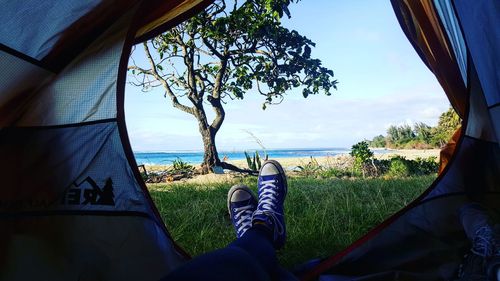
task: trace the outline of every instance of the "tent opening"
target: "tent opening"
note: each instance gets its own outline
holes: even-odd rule
[[[265,154],[283,163],[290,177],[290,198],[287,207],[292,218],[289,224],[290,244],[280,257],[289,269],[309,259],[326,257],[343,249],[421,195],[434,181],[438,172],[439,151],[457,128],[448,131],[442,140],[432,140],[425,134],[437,129],[440,116],[450,108],[450,104],[438,82],[426,67],[405,37],[389,4],[345,4],[335,9],[334,16],[326,16],[333,10],[308,3],[299,3],[290,7],[292,18],[283,20],[283,26],[308,37],[317,44],[311,53],[334,71],[339,83],[332,96],[314,95],[304,98],[299,89],[291,90],[280,103],[262,108],[265,98],[257,91],[255,81],[241,99],[229,94],[224,98],[225,120],[215,139],[220,159],[249,170],[245,155],[253,156],[256,150],[263,159]],[[144,72],[153,70],[151,63],[161,65],[155,70],[167,80],[179,104],[194,107],[187,93],[190,89],[182,84],[188,72],[181,50],[182,45],[164,38],[134,46],[129,65],[125,104],[128,130],[137,163],[144,175],[153,198],[174,238],[189,254],[196,255],[224,246],[235,239],[225,207],[226,193],[233,184],[242,183],[255,187],[255,177],[243,177],[226,169],[224,174],[196,175],[203,160],[203,143],[197,119],[174,104],[172,97],[160,80]],[[364,140],[371,141],[370,150],[376,154],[365,166],[367,172],[356,170],[354,160],[349,154],[353,145]],[[198,37],[199,57],[196,67],[204,72],[217,57],[203,53],[211,51]],[[217,117],[206,97],[203,104],[209,122]],[[394,143],[372,148],[378,135]],[[184,32],[182,25],[166,33]],[[319,23],[309,21],[310,15],[318,15]],[[344,26],[346,22],[354,23],[348,30]],[[317,29],[318,24],[333,28]]]

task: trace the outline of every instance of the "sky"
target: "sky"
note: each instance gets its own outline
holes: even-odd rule
[[[250,90],[243,100],[231,100],[225,105],[226,119],[215,139],[219,151],[228,151],[250,149],[260,147],[251,135],[258,138],[267,149],[280,148],[316,148],[349,147],[358,142],[385,133],[389,126],[422,122],[435,127],[440,114],[448,109],[449,102],[434,76],[420,59],[400,28],[389,1],[385,0],[303,0],[299,3],[290,5],[292,19],[284,19],[283,23],[287,28],[296,30],[316,43],[311,55],[320,59],[325,66],[333,70],[338,83],[338,89],[329,96],[320,94],[303,98],[300,91],[290,91],[280,105],[268,106],[266,110],[262,110],[263,97]],[[193,117],[172,107],[169,99],[165,99],[161,87],[146,93],[141,92],[140,88],[127,84],[125,102],[126,122],[133,151],[202,150],[203,146],[196,121]],[[141,60],[140,54],[136,54],[134,59]],[[210,117],[211,109],[207,108]]]

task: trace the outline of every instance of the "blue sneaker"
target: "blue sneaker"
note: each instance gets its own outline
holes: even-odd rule
[[[472,247],[469,253],[464,256],[464,260],[459,268],[458,275],[458,280],[471,281],[476,281],[497,280],[500,275],[500,232],[489,225],[485,224],[476,230],[472,243]]]
[[[242,237],[247,230],[252,226],[252,217],[253,213],[256,209],[257,205],[257,201],[253,193],[247,186],[243,185],[235,185],[229,190],[228,195],[227,203],[228,209],[237,237],[238,238]]]
[[[490,260],[488,262],[487,269],[487,273],[489,280],[500,280],[500,225],[496,224],[493,228],[493,247],[492,256]]]
[[[252,221],[254,225],[261,224],[269,228],[273,234],[273,244],[276,249],[279,249],[283,247],[286,239],[286,229],[284,215],[284,203],[287,192],[287,186],[286,177],[283,169],[277,161],[269,160],[264,163],[260,170],[258,180],[258,201],[257,210],[254,212]]]

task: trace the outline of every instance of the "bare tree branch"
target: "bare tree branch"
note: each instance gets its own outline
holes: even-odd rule
[[[150,64],[151,68],[151,75],[160,82],[165,89],[166,93],[170,98],[174,107],[189,114],[194,115],[194,109],[185,105],[184,105],[179,102],[177,97],[172,90],[169,85],[167,81],[158,73],[156,65],[153,59],[146,41],[145,43],[144,41],[143,45],[146,56]]]

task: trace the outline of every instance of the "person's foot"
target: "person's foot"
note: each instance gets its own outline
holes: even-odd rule
[[[492,241],[493,247],[492,256],[487,265],[487,275],[490,280],[500,280],[500,225],[498,224],[492,228],[493,230],[493,243]]]
[[[463,262],[460,266],[458,276],[460,280],[498,280],[498,273],[500,265],[500,234],[497,229],[494,230],[490,225],[487,224],[477,229],[473,237],[471,250],[464,258]]]
[[[277,161],[269,160],[264,163],[260,170],[258,180],[258,203],[257,210],[254,212],[252,221],[254,225],[263,225],[272,231],[273,239],[273,244],[276,249],[282,248],[286,239],[286,229],[284,215],[284,202],[287,192],[287,186],[286,177],[283,169]]]
[[[252,226],[252,216],[257,206],[257,201],[253,193],[247,186],[243,185],[235,185],[229,190],[228,195],[227,203],[228,209],[231,219],[233,225],[238,239]]]

